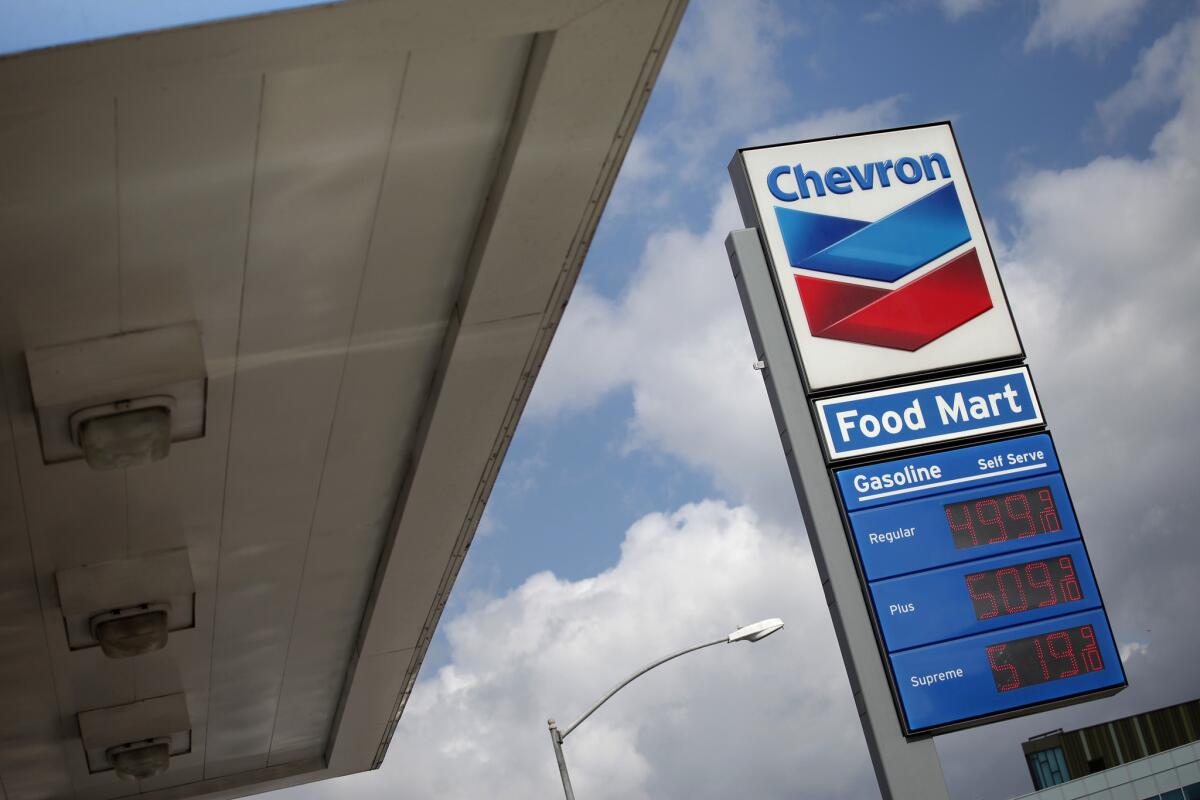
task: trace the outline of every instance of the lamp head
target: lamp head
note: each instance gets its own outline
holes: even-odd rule
[[[778,618],[770,618],[739,628],[728,635],[728,643],[741,641],[756,642],[785,627],[783,621]]]

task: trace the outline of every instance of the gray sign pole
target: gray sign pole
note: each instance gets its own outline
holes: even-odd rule
[[[763,364],[764,379],[792,477],[879,785],[884,800],[950,800],[932,739],[908,742],[902,733],[840,511],[820,446],[816,426],[804,390],[780,305],[756,229],[734,230],[725,242],[758,358]]]

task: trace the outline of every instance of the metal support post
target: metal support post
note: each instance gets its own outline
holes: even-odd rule
[[[554,750],[564,790],[566,800],[574,800],[574,794],[569,776],[562,747],[562,738],[557,727],[554,719],[549,719],[548,724],[550,736],[552,740]]]
[[[726,637],[690,647],[674,652],[643,667],[614,686],[610,690],[564,730],[560,732],[554,719],[547,720],[567,800],[575,800],[566,766],[562,746],[563,740],[594,712],[621,689],[637,678],[656,667],[681,656],[704,648],[735,641],[740,632],[753,630],[754,625],[749,628],[742,628]],[[782,622],[775,620],[778,624],[777,628],[782,628]],[[752,641],[757,639],[746,639]]]
[[[816,427],[805,393],[773,280],[756,229],[733,231],[725,242],[758,358],[764,364],[763,375],[840,647],[883,800],[950,800],[932,739],[908,741],[902,733],[850,545],[819,442]]]

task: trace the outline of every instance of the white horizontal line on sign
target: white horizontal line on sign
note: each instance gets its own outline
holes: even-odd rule
[[[1042,464],[1018,467],[1005,470],[984,473],[977,475],[924,484],[890,491],[858,496],[858,500],[863,501],[877,499],[926,490],[934,488],[987,479],[997,476],[1047,468],[1048,464]]]

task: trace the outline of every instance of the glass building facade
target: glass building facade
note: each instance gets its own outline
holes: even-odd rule
[[[1200,800],[1200,741],[1048,787],[1021,797],[1017,800]],[[1048,755],[1045,760],[1039,759],[1038,764],[1053,766],[1053,755]]]
[[[1057,730],[1031,738],[1022,745],[1035,790],[1045,789],[1177,748],[1200,740],[1200,699],[1186,702],[1071,731]]]

